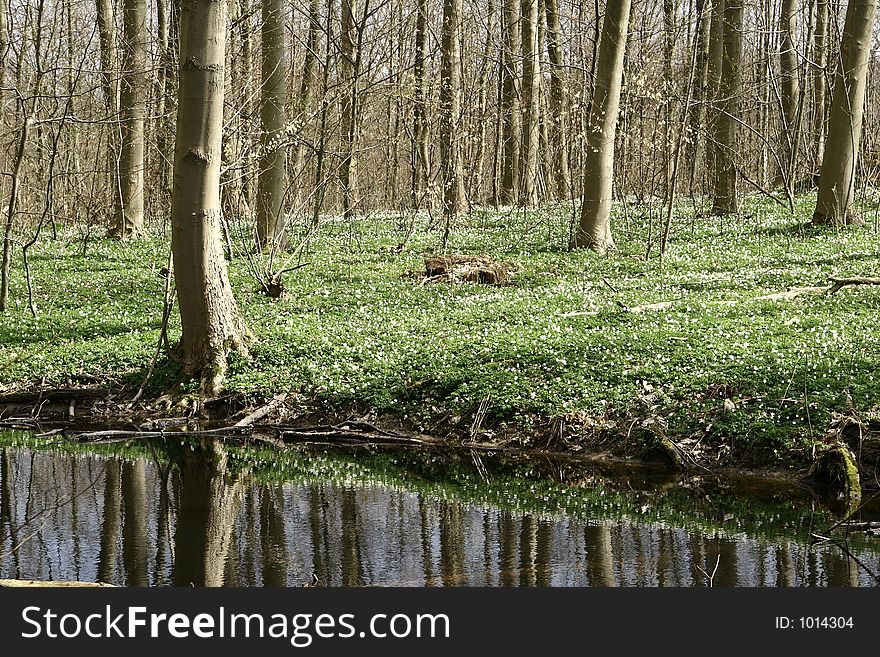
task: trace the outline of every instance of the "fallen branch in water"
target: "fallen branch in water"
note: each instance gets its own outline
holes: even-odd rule
[[[347,441],[366,442],[378,444],[416,444],[421,445],[430,443],[415,436],[382,430],[368,423],[356,421],[333,425],[323,425],[299,427],[280,425],[264,425],[259,428],[270,428],[278,432],[279,437],[285,442],[312,441]]]
[[[206,430],[184,431],[170,431],[108,430],[82,433],[71,436],[69,440],[82,443],[106,443],[137,439],[164,438],[184,438],[242,436],[250,436],[252,432],[252,427],[224,427]]]

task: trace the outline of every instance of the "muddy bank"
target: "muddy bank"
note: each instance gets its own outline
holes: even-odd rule
[[[705,436],[676,435],[656,408],[646,412],[609,412],[601,417],[575,414],[551,418],[525,414],[512,421],[487,417],[482,405],[467,415],[455,415],[435,408],[416,419],[402,412],[377,411],[354,403],[340,404],[283,392],[270,398],[234,392],[207,400],[191,395],[165,395],[154,398],[137,398],[131,390],[108,388],[90,382],[52,388],[33,386],[0,395],[0,427],[50,432],[80,442],[111,442],[177,434],[214,436],[227,441],[260,441],[279,446],[296,443],[364,444],[454,448],[481,451],[547,454],[675,473],[798,481],[838,498],[853,511],[867,492],[880,488],[877,467],[880,457],[880,421],[853,413],[840,413],[810,449],[796,448],[757,464],[753,453],[744,457],[723,440],[704,440]],[[728,412],[729,399],[723,400],[719,412]]]

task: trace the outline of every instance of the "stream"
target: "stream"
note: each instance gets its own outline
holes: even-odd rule
[[[473,452],[442,453],[302,446],[281,455],[255,449],[228,450],[205,445],[118,447],[115,454],[39,447],[30,438],[0,433],[0,578],[97,581],[133,586],[645,586],[874,586],[880,569],[880,538],[848,536],[836,529],[830,541],[816,540],[837,521],[830,506],[806,487],[768,481],[737,486],[708,477],[679,478],[629,470],[623,475],[572,460],[505,458]],[[873,518],[866,508],[860,519]]]

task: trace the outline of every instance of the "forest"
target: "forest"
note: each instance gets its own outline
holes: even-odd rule
[[[0,0],[0,445],[3,429],[55,432],[95,446],[184,436],[199,438],[211,469],[228,458],[220,443],[360,445],[458,450],[478,481],[492,479],[479,453],[567,454],[682,473],[750,473],[830,488],[851,517],[876,488],[880,441],[880,353],[875,346],[880,284],[880,87],[874,0],[594,0]],[[202,482],[201,495],[215,498],[222,474]],[[395,475],[408,481],[421,462]]]

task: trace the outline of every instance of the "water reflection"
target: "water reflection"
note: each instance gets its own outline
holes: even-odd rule
[[[378,485],[343,485],[327,482],[258,485],[247,473],[232,473],[224,450],[209,442],[183,449],[176,468],[160,467],[150,461],[50,454],[18,448],[0,449],[0,578],[83,579],[130,585],[222,586],[303,585],[318,582],[323,585],[538,586],[873,586],[871,576],[834,547],[814,548],[797,543],[625,520],[550,517],[427,497],[415,492]],[[880,570],[880,555],[869,552],[855,555],[873,572]]]

